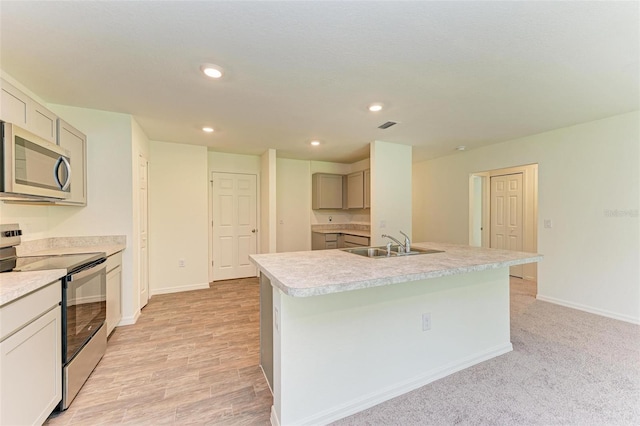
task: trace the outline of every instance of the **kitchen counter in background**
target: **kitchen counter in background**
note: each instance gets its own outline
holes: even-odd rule
[[[365,237],[370,237],[370,225],[366,224],[316,224],[311,226],[311,231],[316,233],[331,234],[331,233],[353,235]]]

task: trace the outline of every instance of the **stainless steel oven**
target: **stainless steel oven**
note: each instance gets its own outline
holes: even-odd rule
[[[62,324],[63,396],[60,409],[65,411],[106,351],[107,338],[106,325],[106,269],[105,256],[96,260],[86,263],[69,272],[62,280]]]

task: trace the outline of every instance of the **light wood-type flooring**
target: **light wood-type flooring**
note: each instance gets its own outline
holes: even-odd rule
[[[212,282],[210,289],[154,296],[149,302],[135,325],[118,327],[109,339],[107,352],[67,411],[50,417],[45,425],[98,425],[125,424],[140,425],[187,424],[268,425],[272,396],[259,365],[259,284],[257,278]]]

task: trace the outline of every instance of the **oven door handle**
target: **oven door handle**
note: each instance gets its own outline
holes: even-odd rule
[[[90,268],[70,275],[68,280],[71,282],[75,280],[78,280],[99,272],[102,269],[106,269],[106,261],[105,263],[104,261],[99,264],[95,266]]]

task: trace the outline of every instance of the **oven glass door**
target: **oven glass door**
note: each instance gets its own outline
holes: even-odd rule
[[[68,275],[65,280],[65,292],[63,300],[65,317],[63,323],[66,329],[63,347],[64,363],[68,364],[105,321],[106,317],[106,262],[74,274]]]

